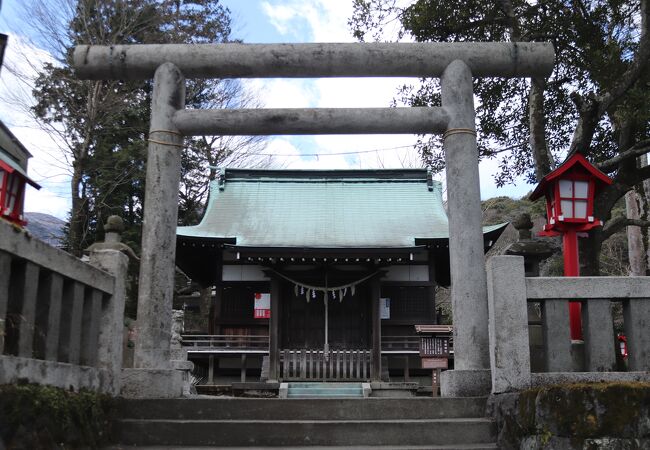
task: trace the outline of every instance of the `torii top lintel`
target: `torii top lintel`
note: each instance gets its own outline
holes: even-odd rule
[[[325,77],[439,77],[452,61],[460,60],[466,63],[475,77],[546,77],[552,72],[555,56],[553,46],[549,43],[523,42],[519,43],[491,42],[427,43],[313,43],[291,44],[149,44],[102,46],[77,45],[74,54],[74,65],[78,77],[85,79],[152,79],[156,68],[167,61],[175,64],[186,78],[264,78],[277,77],[300,78]]]

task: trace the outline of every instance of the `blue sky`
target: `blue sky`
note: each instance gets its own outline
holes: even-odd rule
[[[310,42],[353,42],[347,23],[352,11],[352,0],[222,0],[223,4],[231,10],[234,21],[234,36],[250,43]],[[311,136],[301,137],[283,136],[271,137],[264,152],[283,155],[277,158],[283,167],[297,169],[319,169],[417,167],[421,162],[411,147],[417,137],[408,135],[371,135],[367,136]],[[19,86],[5,68],[0,75],[0,117],[35,156],[30,163],[30,174],[45,187],[39,192],[29,190],[25,210],[37,210],[64,218],[69,208],[69,181],[67,163],[56,143],[51,140],[14,105],[6,101],[7,92],[29,99],[29,86]],[[245,81],[247,87],[259,97],[264,107],[382,107],[388,106],[399,85],[414,81],[407,79],[269,79]],[[0,31],[11,34],[6,57],[7,64],[34,65],[47,61],[48,55],[27,45],[28,37],[19,34],[28,28],[17,26],[16,12],[20,6],[20,0],[3,0],[0,15]],[[499,195],[522,196],[532,188],[523,184],[496,189],[491,176],[498,168],[497,160],[481,163],[481,186],[483,199]],[[317,158],[300,155],[319,153]],[[437,178],[444,182],[444,174]],[[352,152],[357,154],[339,155]]]

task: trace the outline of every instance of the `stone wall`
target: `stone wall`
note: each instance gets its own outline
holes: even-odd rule
[[[487,412],[497,420],[499,449],[550,449],[554,450],[575,449],[603,450],[630,449],[650,449],[650,383],[596,383],[557,385],[491,396]]]

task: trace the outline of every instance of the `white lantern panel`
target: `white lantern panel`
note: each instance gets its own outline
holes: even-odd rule
[[[561,203],[561,207],[562,215],[566,218],[572,218],[574,217],[573,212],[573,202],[570,200],[562,200]]]
[[[589,183],[586,181],[575,181],[574,186],[575,196],[576,198],[587,199],[588,197],[588,189]]]
[[[559,183],[560,193],[560,197],[569,197],[567,198],[573,197],[573,181],[571,180],[560,180]],[[564,206],[563,209],[564,211]]]
[[[585,200],[577,200],[574,204],[575,214],[575,218],[586,219],[587,215],[587,201]]]

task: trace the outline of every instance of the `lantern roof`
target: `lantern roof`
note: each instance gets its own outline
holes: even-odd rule
[[[557,168],[548,174],[542,179],[529,197],[530,200],[535,200],[541,197],[545,194],[548,185],[572,170],[582,168],[597,181],[596,189],[604,185],[610,185],[614,182],[608,176],[599,170],[592,164],[580,153],[576,153],[568,159]]]

